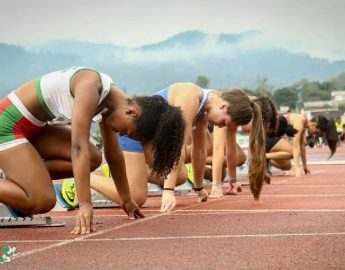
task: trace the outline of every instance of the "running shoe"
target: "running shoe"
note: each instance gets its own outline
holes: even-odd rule
[[[188,181],[192,184],[194,185],[194,179],[193,168],[191,163],[187,163],[189,164],[185,164],[187,171],[188,175],[187,178],[188,176]]]
[[[110,171],[109,166],[106,162],[105,164],[102,164],[101,169],[104,176],[110,178],[111,176],[111,175]]]
[[[28,217],[31,218],[33,217],[32,213],[31,215],[24,214],[21,212],[7,205],[5,205],[7,208],[11,216],[11,217],[16,218],[24,218]]]
[[[61,193],[63,198],[68,205],[74,208],[77,207],[78,203],[74,178],[69,178],[64,180],[61,189]]]
[[[0,179],[6,179],[6,176],[4,172],[0,169]]]

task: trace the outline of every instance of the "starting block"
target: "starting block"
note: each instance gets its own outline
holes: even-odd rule
[[[175,195],[189,195],[193,190],[193,186],[190,182],[190,181],[187,180],[185,183],[176,187],[175,188]]]
[[[20,217],[14,217],[12,212],[4,205],[0,205],[0,227],[60,227],[65,226],[65,223],[53,223],[52,219],[48,216],[44,216]]]
[[[186,195],[190,194],[193,190],[193,186],[188,179],[185,183],[176,187],[175,188],[175,195]],[[151,183],[148,183],[148,197],[162,196],[164,189],[159,185]]]
[[[148,197],[162,196],[163,190],[163,188],[159,185],[151,183],[148,183]]]
[[[236,167],[236,169],[237,181],[242,185],[249,185],[248,170],[248,166],[246,163],[241,166]]]
[[[38,217],[26,217],[22,218],[18,217],[19,218],[7,217],[0,217],[0,227],[61,227],[65,226],[65,223],[53,223],[51,217],[47,216],[42,216]]]
[[[98,192],[94,191],[95,192],[93,196],[92,194],[92,204],[93,208],[105,208],[120,207],[119,205],[112,201],[106,198]]]

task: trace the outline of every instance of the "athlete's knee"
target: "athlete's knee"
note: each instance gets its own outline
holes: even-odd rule
[[[281,169],[287,171],[291,169],[292,167],[292,166],[291,162],[285,162],[281,167]]]
[[[140,207],[146,202],[147,198],[147,190],[143,189],[133,190],[131,195],[132,195],[133,200],[134,200],[139,207]]]
[[[237,166],[241,166],[245,163],[247,158],[245,154],[244,153],[240,153],[239,155],[238,153],[237,160]]]
[[[186,165],[182,166],[181,167],[181,168],[178,174],[176,181],[176,186],[178,186],[184,184],[188,178],[188,171]],[[164,180],[162,177],[161,181],[163,184],[164,186]]]
[[[101,152],[96,149],[93,149],[93,151],[91,151],[91,155],[90,166],[91,166],[90,170],[93,171],[99,167],[101,166],[102,160],[102,156]]]
[[[39,197],[33,200],[32,199],[31,209],[31,213],[36,214],[40,213],[44,213],[48,212],[55,206],[56,202],[56,196],[54,191],[51,191],[47,192],[41,193]]]

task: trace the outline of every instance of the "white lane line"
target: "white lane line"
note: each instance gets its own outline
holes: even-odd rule
[[[291,233],[283,234],[285,233],[273,234],[248,234],[226,235],[210,235],[188,236],[180,236],[158,237],[144,237],[122,238],[118,238],[110,239],[112,238],[98,239],[86,239],[83,241],[90,241],[88,242],[99,241],[141,241],[164,240],[174,240],[207,239],[242,238],[260,238],[283,237],[289,237],[312,236],[329,236],[336,235],[345,236],[345,232],[331,232],[321,233],[315,232],[317,233],[311,232],[313,233]]]
[[[46,240],[42,239],[40,240],[7,240],[5,241],[1,240],[0,243],[4,243],[8,244],[9,242],[12,243],[51,243],[60,242],[66,240],[66,239],[50,240]]]
[[[127,215],[126,214],[120,215],[122,214],[95,214],[94,212],[94,220],[95,218],[110,217],[127,217]],[[69,216],[71,215],[66,216],[61,215],[57,216],[52,216],[52,219],[75,219],[75,216]]]
[[[295,198],[304,198],[304,197],[308,198],[308,197],[312,198],[331,197],[343,197],[345,200],[345,193],[340,193],[342,194],[262,194],[261,193],[260,198],[280,198],[284,197]],[[236,200],[246,199],[251,198],[253,198],[253,196],[251,195],[236,195]]]
[[[175,240],[198,239],[209,239],[232,238],[261,238],[284,237],[289,237],[312,236],[331,236],[336,235],[345,236],[345,232],[312,232],[310,233],[289,233],[267,234],[245,234],[223,235],[207,235],[185,236],[176,236],[154,237],[131,237],[109,238],[93,238],[91,239],[85,238],[77,240],[80,242],[91,242],[128,241],[144,241],[167,240]],[[15,240],[10,243],[40,243],[55,242],[60,241],[62,242],[45,248],[33,250],[36,252],[25,252],[19,254],[13,259],[26,256],[41,251],[49,249],[52,247],[62,246],[67,240]],[[0,242],[8,243],[8,241],[0,241]],[[70,240],[68,243],[76,241]]]
[[[280,188],[293,187],[293,188],[306,187],[311,188],[309,187],[320,188],[325,188],[323,187],[330,188],[341,187],[345,187],[345,185],[343,184],[297,184],[281,185],[282,182],[278,182],[280,183],[273,183],[269,186],[267,186],[267,188],[272,187],[276,188]]]
[[[194,209],[189,210],[185,210],[181,209],[182,210],[176,210],[170,213],[170,215],[187,215],[181,213],[202,213],[204,212],[208,214],[231,213],[231,214],[238,213],[246,213],[250,214],[257,213],[269,213],[292,212],[345,212],[345,209],[257,209],[253,210],[247,209],[209,209],[199,210],[201,209],[193,210]],[[108,215],[97,215],[93,217],[96,219],[102,217],[107,217],[105,218],[114,217],[127,217],[127,215],[114,215],[110,214]],[[53,217],[53,219],[66,219],[71,218],[69,219],[76,218],[73,216],[60,216],[56,217]],[[157,212],[157,209],[153,211]]]
[[[45,247],[36,249],[21,253],[14,258],[12,259],[16,259],[28,256],[44,251],[69,244],[75,242],[81,241],[95,236],[100,235],[119,229],[127,227],[134,225],[154,219],[167,215],[171,215],[169,214],[174,213],[193,207],[195,207],[195,204],[193,204],[185,207],[179,210],[173,211],[175,212],[162,213],[141,219],[133,221],[132,222],[120,225],[104,230],[92,233],[92,234],[76,237],[78,238],[64,240],[61,242],[49,245]],[[223,200],[228,197],[226,197],[225,196],[218,199],[210,200],[212,201],[207,202],[207,204]],[[252,196],[248,196],[246,197],[250,197]]]
[[[336,212],[345,212],[345,209],[266,209],[248,210],[244,209],[232,210],[221,209],[203,210],[196,210],[190,209],[192,210],[180,210],[172,213],[171,215],[187,215],[182,213],[199,213],[212,214],[212,213],[216,214],[223,213],[221,214],[228,213],[234,214],[239,213],[246,213],[250,214],[263,213],[268,213],[299,212],[308,212],[315,213],[326,212],[324,213],[331,212],[329,213]]]
[[[13,260],[31,255],[40,252],[52,249],[58,247],[62,246],[75,242],[81,241],[94,236],[100,235],[119,229],[127,227],[150,220],[158,218],[165,215],[169,215],[171,213],[163,213],[156,215],[142,219],[134,220],[131,222],[124,224],[120,225],[107,229],[90,234],[77,237],[73,239],[61,240],[63,241],[53,244],[49,245],[45,247],[40,248],[31,250],[26,252],[22,252],[12,259]]]
[[[262,194],[261,197],[344,197],[345,199],[345,193],[341,193],[339,194],[271,194],[273,195],[267,194]]]
[[[315,160],[311,160],[307,162],[309,166],[310,165],[341,165],[345,164],[345,160],[333,160],[335,161],[330,160],[322,161]],[[293,165],[293,162],[292,163]]]
[[[170,215],[175,215],[173,216],[180,215],[186,215],[186,213],[194,214],[199,213],[215,214],[219,214],[230,213],[228,214],[245,213],[251,214],[258,213],[269,213],[292,212],[317,212],[315,213],[324,212],[345,212],[345,209],[257,209],[253,210],[247,209],[206,209],[202,210],[198,209],[195,210],[191,209],[189,210],[176,210],[172,212],[170,212]],[[93,217],[96,219],[100,217],[126,217],[126,215],[113,215],[109,214],[111,215],[97,215]],[[75,217],[68,216],[64,217],[65,216],[61,216],[57,217],[54,217],[54,219],[59,219],[72,218],[74,219]]]

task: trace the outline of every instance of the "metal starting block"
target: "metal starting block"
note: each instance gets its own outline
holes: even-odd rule
[[[44,217],[40,216],[41,217],[26,217],[22,218],[18,217],[17,218],[11,217],[0,217],[0,227],[60,227],[65,226],[65,223],[53,223],[51,217],[47,216],[48,217]]]
[[[106,198],[102,195],[100,193],[96,192],[94,196],[92,196],[92,204],[93,208],[107,208],[116,207],[120,207],[119,205],[112,201]]]
[[[175,195],[186,195],[191,194],[191,193],[193,190],[193,185],[187,180],[185,183],[176,187],[175,188]],[[162,196],[163,190],[163,188],[159,185],[151,183],[148,183],[148,197]]]
[[[150,197],[161,196],[163,192],[163,188],[160,186],[156,184],[150,183],[148,183],[148,196]]]
[[[191,193],[193,190],[193,184],[191,183],[187,180],[185,183],[176,187],[175,188],[175,195],[187,195],[191,194]]]
[[[51,217],[47,216],[43,216],[23,217],[13,217],[13,216],[9,209],[4,205],[0,204],[0,227],[60,227],[65,225],[65,223],[53,223]]]

